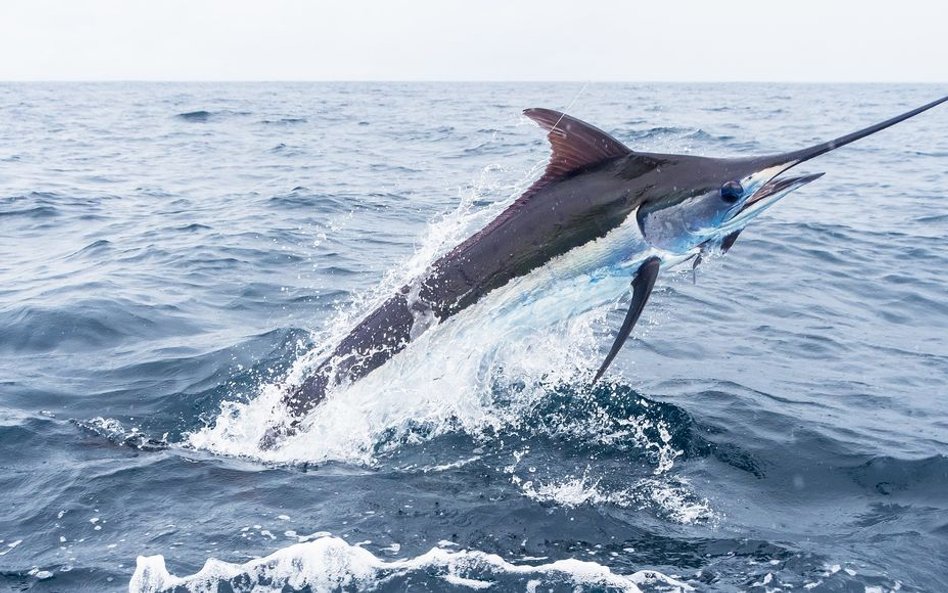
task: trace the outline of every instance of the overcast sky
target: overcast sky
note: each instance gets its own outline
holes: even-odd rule
[[[378,0],[0,0],[0,80],[483,80],[668,81],[948,81],[948,1],[734,0],[683,1],[509,0]]]

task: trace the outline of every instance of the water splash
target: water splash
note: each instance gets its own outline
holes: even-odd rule
[[[335,460],[370,464],[375,443],[381,434],[410,425],[434,423],[435,427],[456,423],[454,419],[465,418],[468,424],[479,424],[476,402],[465,403],[465,398],[481,381],[471,381],[454,397],[449,397],[437,380],[448,370],[445,364],[439,365],[437,375],[424,371],[433,367],[425,362],[433,359],[432,344],[450,344],[450,336],[435,340],[443,326],[420,338],[411,348],[365,379],[352,386],[341,386],[305,422],[302,430],[277,450],[267,451],[258,447],[265,428],[290,418],[280,402],[286,384],[300,383],[360,318],[383,302],[400,287],[421,274],[441,255],[502,210],[506,203],[484,203],[479,197],[495,183],[492,177],[500,168],[486,167],[473,190],[463,194],[456,210],[430,223],[416,252],[402,264],[389,271],[376,288],[356,296],[351,303],[338,308],[326,326],[313,336],[314,347],[302,351],[282,383],[261,383],[256,393],[223,402],[221,412],[212,425],[188,435],[188,445],[221,454],[242,456],[283,463]]]

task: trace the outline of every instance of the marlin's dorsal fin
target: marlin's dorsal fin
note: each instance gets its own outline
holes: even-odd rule
[[[587,123],[557,111],[541,108],[533,108],[523,111],[524,115],[531,119],[547,131],[552,150],[552,154],[543,176],[539,179],[525,192],[524,196],[534,193],[551,182],[579,169],[613,158],[630,154],[631,150],[620,142],[605,132]]]

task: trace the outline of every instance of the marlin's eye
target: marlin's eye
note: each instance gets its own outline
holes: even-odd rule
[[[731,180],[722,185],[720,192],[723,200],[728,203],[734,203],[743,195],[744,190],[741,184],[737,181]]]

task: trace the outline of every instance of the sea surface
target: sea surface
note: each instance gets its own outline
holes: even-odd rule
[[[942,592],[948,587],[948,105],[799,167],[827,173],[756,219],[726,256],[661,275],[646,312],[603,383],[589,385],[623,317],[627,292],[605,307],[539,329],[485,303],[440,326],[377,372],[342,391],[308,418],[303,431],[272,450],[259,448],[259,434],[280,411],[280,385],[300,379],[316,357],[373,304],[495,216],[538,176],[548,155],[545,135],[520,113],[527,106],[563,109],[612,133],[633,149],[725,156],[756,155],[800,148],[880,121],[946,94],[938,85],[250,83],[218,84],[136,83],[2,84],[0,96],[0,591],[70,592],[247,591],[455,591]]]

